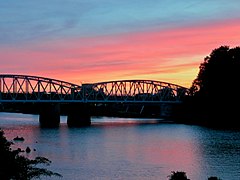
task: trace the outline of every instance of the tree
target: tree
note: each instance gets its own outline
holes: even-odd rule
[[[212,176],[207,179],[209,180],[222,180],[220,178],[213,176]]]
[[[12,143],[8,141],[4,135],[4,131],[0,129],[0,175],[1,179],[7,180],[9,179],[24,180],[28,180],[34,178],[38,178],[41,176],[57,176],[61,177],[61,175],[59,174],[43,168],[38,168],[37,165],[39,164],[50,165],[51,161],[46,158],[42,157],[37,157],[33,160],[32,160],[20,155],[20,150],[12,150],[10,146],[12,145]]]
[[[213,50],[209,56],[205,57],[204,62],[200,64],[199,71],[197,78],[193,81],[191,89],[192,95],[194,96],[194,100],[197,105],[196,107],[199,108],[198,114],[204,113],[208,119],[208,123],[216,125],[229,125],[234,126],[238,124],[236,119],[239,119],[239,115],[236,104],[240,99],[240,94],[238,89],[238,85],[240,78],[240,47],[230,48],[227,46],[221,46],[218,48]],[[226,124],[225,121],[220,121],[220,119],[229,120],[227,121],[231,123]]]
[[[195,89],[195,92],[201,93],[202,96],[213,96],[217,94],[215,93],[222,92],[228,90],[232,88],[231,85],[233,85],[239,81],[240,77],[240,47],[233,48],[231,49],[227,46],[221,46],[220,48],[214,49],[210,55],[210,56],[205,57],[204,62],[200,64],[199,71],[197,78],[193,81],[192,88],[193,89]]]
[[[169,179],[170,180],[191,180],[189,179],[188,179],[185,172],[181,171],[175,171],[177,172],[173,171],[172,172],[172,173],[169,177],[168,175]]]

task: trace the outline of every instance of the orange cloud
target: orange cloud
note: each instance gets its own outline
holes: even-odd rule
[[[178,28],[174,29],[167,29],[163,31],[153,31],[135,32],[94,37],[78,38],[72,38],[55,41],[43,42],[32,44],[31,46],[27,45],[22,47],[8,48],[1,48],[0,55],[2,63],[1,72],[12,73],[39,75],[68,81],[76,83],[85,82],[95,82],[122,79],[148,79],[165,81],[189,87],[197,74],[199,65],[203,60],[213,49],[223,45],[235,46],[239,45],[240,33],[240,20],[225,22],[220,22],[212,24],[200,24],[199,26]]]

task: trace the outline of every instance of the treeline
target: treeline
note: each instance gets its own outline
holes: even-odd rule
[[[239,90],[240,70],[240,47],[229,48],[229,46],[221,46],[218,48],[213,50],[210,55],[205,57],[203,63],[200,64],[199,68],[199,72],[190,89],[190,96],[187,97],[184,102],[183,115],[182,121],[189,123],[193,123],[202,124],[208,126],[230,128],[240,128],[240,123],[238,123],[240,116],[239,110],[240,94]]]

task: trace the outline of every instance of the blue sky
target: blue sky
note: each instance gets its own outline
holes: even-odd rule
[[[6,1],[0,0],[0,41],[1,45],[38,40],[44,38],[54,38],[71,37],[96,36],[105,34],[120,33],[132,31],[143,31],[151,29],[158,29],[158,30],[180,26],[197,25],[200,23],[210,23],[213,21],[220,21],[224,19],[239,18],[240,16],[239,9],[240,5],[240,1],[234,0],[225,1],[221,0],[201,1],[203,0],[186,0],[182,1],[174,0],[123,0],[119,1],[107,0],[43,0],[39,1],[25,0],[21,1],[15,0]]]

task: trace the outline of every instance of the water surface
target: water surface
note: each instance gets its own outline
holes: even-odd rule
[[[66,124],[66,117],[61,117],[61,124],[59,128],[53,129],[48,129],[40,128],[38,122],[38,116],[32,115],[0,113],[0,127],[3,129],[8,140],[12,140],[15,136],[24,136],[25,142],[15,142],[13,148],[20,148],[24,149],[28,146],[33,150],[28,154],[24,152],[22,154],[30,158],[38,156],[45,156],[53,162],[47,168],[63,175],[63,178],[50,177],[42,179],[84,179],[88,179],[108,180],[112,179],[131,180],[166,180],[171,171],[185,171],[191,180],[204,180],[211,176],[217,176],[224,180],[239,180],[240,174],[240,132],[236,131],[211,129],[197,126],[167,123],[160,123],[158,119],[133,119],[98,117],[92,118],[93,125],[89,127],[79,128],[68,128]]]

